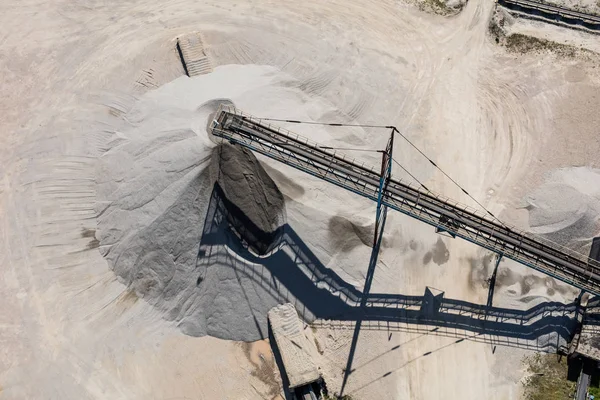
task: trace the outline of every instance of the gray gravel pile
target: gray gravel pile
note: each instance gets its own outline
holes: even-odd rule
[[[531,231],[544,236],[553,241],[573,248],[587,255],[590,247],[592,238],[600,234],[600,171],[586,168],[566,168],[556,171],[547,177],[546,182],[526,197],[526,207],[529,212],[529,222]]]
[[[206,216],[216,180],[236,209],[262,230],[269,232],[280,226],[284,219],[284,199],[251,152],[226,144],[207,150],[211,161],[202,165],[191,165],[187,173],[179,171],[164,171],[163,177],[159,172],[155,181],[132,190],[140,178],[132,174],[125,177],[132,179],[120,183],[134,193],[114,200],[99,217],[101,247],[116,275],[138,295],[164,312],[164,318],[177,322],[185,333],[197,336],[206,335],[239,340],[255,340],[266,335],[266,316],[269,309],[279,303],[278,296],[264,290],[242,271],[253,268],[250,263],[228,253],[227,241],[236,239],[231,236],[231,232],[218,223],[208,252],[200,248]],[[150,207],[135,200],[141,195],[152,196],[160,203],[163,191],[174,197],[173,202],[162,210],[157,207]],[[138,230],[138,209],[157,213],[148,225]],[[136,146],[125,146],[120,153],[127,153]],[[187,135],[179,135],[177,141],[187,141]],[[256,323],[252,315],[258,315]],[[236,247],[234,242],[228,249]]]

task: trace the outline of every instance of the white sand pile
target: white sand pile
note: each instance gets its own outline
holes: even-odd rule
[[[524,199],[529,215],[530,230],[544,238],[554,241],[558,245],[564,245],[574,249],[587,256],[592,242],[592,238],[600,235],[600,170],[583,167],[575,167],[556,170],[548,175],[545,182]],[[578,289],[505,258],[501,263],[498,272],[494,300],[494,305],[516,309],[532,308],[544,302],[570,303],[575,300],[579,293]],[[495,259],[475,267],[472,277],[474,284],[484,284],[484,280],[479,278],[490,275]],[[542,335],[536,340],[537,344],[550,343],[556,345],[567,345],[564,337],[560,337],[556,332]],[[561,329],[574,332],[575,321],[563,322]]]
[[[561,184],[548,183],[531,194],[526,200],[528,203],[530,222],[532,232],[539,234],[549,233],[559,231],[577,223],[588,214],[589,210],[588,204],[588,200],[579,193],[576,189],[569,185]]]
[[[527,210],[529,217],[529,225],[527,229],[542,238],[554,242],[556,246],[566,246],[588,256],[593,238],[600,235],[600,170],[583,167],[557,169],[548,175],[544,183],[524,198],[523,208]],[[495,305],[514,308],[532,307],[544,301],[548,301],[568,303],[574,300],[579,293],[578,289],[510,260],[503,259],[498,270],[495,295]],[[486,286],[494,267],[495,258],[490,255],[481,259],[470,259],[471,267],[470,283],[473,287]]]
[[[589,251],[593,237],[600,235],[600,170],[583,167],[561,169],[549,174],[544,184],[535,190],[525,198],[526,208],[529,212],[529,218],[530,230],[562,245],[566,245],[587,255]]]
[[[295,89],[278,87],[279,80],[270,67],[230,66],[219,68],[212,74],[193,79],[183,77],[141,98],[122,117],[110,146],[102,157],[98,171],[98,236],[102,253],[119,279],[141,297],[163,312],[166,319],[176,321],[186,334],[197,336],[210,335],[222,338],[248,341],[267,337],[267,310],[284,301],[296,302],[300,284],[282,282],[277,273],[294,264],[293,260],[283,257],[260,259],[261,255],[277,248],[286,219],[284,198],[279,189],[250,151],[229,145],[214,145],[205,129],[220,102],[234,103],[246,110],[271,110],[270,105],[254,103],[268,92],[264,103],[285,104],[301,117],[304,109],[317,108]],[[339,215],[331,219],[322,233],[332,242],[331,251],[351,252],[357,246],[367,249],[371,244],[371,225],[365,218],[364,226]],[[269,171],[283,181],[285,191],[302,195],[304,186],[288,180],[276,170]],[[316,316],[303,308],[305,318],[311,320]],[[333,109],[317,105],[330,114]]]

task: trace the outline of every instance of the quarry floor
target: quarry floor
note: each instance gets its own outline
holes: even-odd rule
[[[195,181],[208,167],[214,146],[205,131],[208,115],[203,105],[215,99],[227,99],[251,114],[267,117],[395,125],[491,211],[511,223],[585,250],[585,243],[599,232],[600,169],[600,63],[596,56],[562,57],[549,52],[511,53],[488,37],[488,22],[495,4],[490,0],[471,0],[454,18],[432,15],[397,1],[231,1],[145,0],[84,2],[27,0],[0,7],[0,205],[0,399],[277,399],[281,396],[279,375],[268,346],[249,316],[270,302],[227,296],[230,278],[191,305],[177,304],[179,292],[195,291],[196,275],[179,274],[175,292],[144,291],[144,282],[160,282],[156,276],[169,274],[144,257],[167,238],[168,254],[188,237],[190,223],[201,231],[211,187]],[[366,329],[360,335],[354,365],[345,392],[357,399],[481,399],[516,399],[520,397],[524,350],[429,334]],[[374,207],[370,202],[259,156],[259,160],[285,199],[285,220],[324,266],[361,291],[371,251],[360,234],[373,225]],[[427,286],[443,291],[446,297],[485,305],[490,254],[470,244],[436,235],[432,228],[390,212],[380,261],[371,292],[422,296]],[[494,305],[525,309],[546,300],[571,302],[578,291],[503,260]],[[320,321],[307,331],[319,345],[318,361],[331,392],[339,391],[353,331]],[[286,127],[319,142],[342,147],[384,148],[388,133],[372,129],[340,129],[295,125]],[[395,143],[396,159],[432,190],[475,207],[471,200],[405,143]],[[192,79],[186,77],[174,46],[178,35],[199,31],[215,72]],[[552,29],[540,35],[598,47],[599,38]],[[197,220],[172,210],[187,198],[189,186],[196,189]],[[353,156],[377,165],[377,154],[354,152]],[[529,22],[521,31],[531,34],[547,29]],[[411,179],[397,168],[396,177]],[[184,257],[166,262],[184,263]]]

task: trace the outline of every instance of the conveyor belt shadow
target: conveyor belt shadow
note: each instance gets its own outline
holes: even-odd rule
[[[253,237],[264,237],[265,233],[256,232],[257,228],[250,220],[239,214],[239,208],[232,207],[216,183],[211,199],[200,244],[199,264],[224,263],[244,275],[281,302],[292,302],[303,319],[318,326],[332,326],[352,329],[359,318],[363,321],[362,329],[413,332],[450,336],[499,345],[555,352],[560,339],[569,342],[576,326],[574,315],[577,307],[575,303],[546,302],[524,310],[488,306],[455,299],[442,299],[438,312],[428,313],[423,311],[424,296],[378,293],[369,293],[364,309],[360,308],[362,293],[330,269],[325,267],[291,227],[287,224],[280,228],[275,236],[280,242],[278,248],[266,257],[257,256],[251,249],[251,244],[244,240],[244,232],[250,232]],[[557,340],[548,341],[550,335]]]

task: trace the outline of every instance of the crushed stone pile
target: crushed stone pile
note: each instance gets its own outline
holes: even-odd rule
[[[570,247],[587,255],[591,245],[592,238],[600,234],[600,170],[584,167],[558,169],[548,176],[545,182],[525,198],[526,208],[529,213],[529,225],[532,232],[543,236],[553,241]]]
[[[98,199],[97,203],[99,248],[120,281],[162,313],[163,319],[175,322],[185,334],[196,336],[208,335],[229,340],[252,341],[267,337],[267,312],[275,306],[287,302],[301,306],[296,296],[305,288],[314,287],[309,280],[299,282],[295,289],[293,282],[301,280],[301,272],[297,270],[294,280],[285,270],[295,261],[280,251],[276,257],[264,257],[279,248],[286,220],[284,196],[251,151],[228,144],[215,144],[206,130],[220,103],[231,105],[255,100],[265,85],[270,85],[274,78],[270,67],[244,66],[218,67],[213,74],[193,78],[180,78],[133,101],[126,113],[114,123],[114,133],[97,167]],[[271,95],[294,100],[297,93],[285,88],[277,89],[270,86]],[[298,308],[307,321],[316,318],[304,307]],[[296,189],[304,192],[301,182],[294,182]],[[305,102],[299,100],[296,109],[301,110]]]

